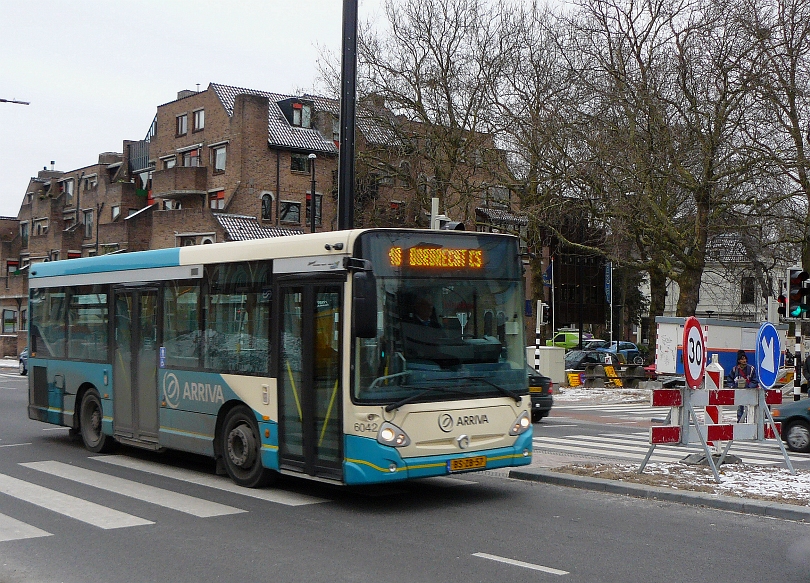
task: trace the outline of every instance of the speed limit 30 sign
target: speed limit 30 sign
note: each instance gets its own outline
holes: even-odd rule
[[[692,389],[698,389],[702,383],[705,371],[706,362],[705,353],[705,341],[701,326],[697,318],[693,317],[686,318],[684,326],[683,346],[682,350],[685,378],[687,386]]]

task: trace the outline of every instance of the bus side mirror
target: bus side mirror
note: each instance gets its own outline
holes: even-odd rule
[[[371,271],[354,272],[353,279],[353,324],[355,336],[359,338],[375,338],[377,334],[377,294],[375,277]]]

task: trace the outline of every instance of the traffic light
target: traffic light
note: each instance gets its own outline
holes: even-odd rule
[[[778,303],[778,307],[777,311],[779,316],[783,318],[787,317],[787,299],[784,294],[780,294],[777,299]]]
[[[550,306],[542,301],[538,301],[537,306],[538,311],[537,314],[537,325],[543,325],[548,324],[550,320]]]
[[[787,305],[786,309],[788,317],[799,319],[807,319],[810,308],[810,284],[808,281],[810,274],[800,268],[789,268],[787,275],[788,286]]]

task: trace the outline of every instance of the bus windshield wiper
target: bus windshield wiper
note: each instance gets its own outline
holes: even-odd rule
[[[466,394],[464,391],[455,388],[449,389],[442,387],[431,387],[422,391],[415,393],[396,402],[390,404],[385,407],[385,411],[388,412],[395,410],[406,404],[416,400],[432,392]],[[402,385],[400,387],[406,387],[409,385]]]
[[[516,403],[521,403],[521,396],[514,392],[506,388],[496,384],[490,381],[484,377],[476,376],[474,377],[463,377],[472,380],[481,381],[495,388],[504,395],[514,399]]]

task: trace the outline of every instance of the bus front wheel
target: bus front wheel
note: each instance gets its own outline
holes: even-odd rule
[[[115,444],[113,438],[103,433],[102,428],[103,412],[99,393],[94,389],[89,389],[84,395],[81,402],[80,415],[79,419],[81,435],[85,448],[94,453],[104,453],[112,450]]]
[[[226,416],[221,430],[221,450],[224,463],[227,473],[237,485],[253,488],[264,486],[271,482],[274,476],[273,472],[264,468],[261,462],[261,442],[258,425],[254,416],[250,410],[244,407],[233,408]]]

